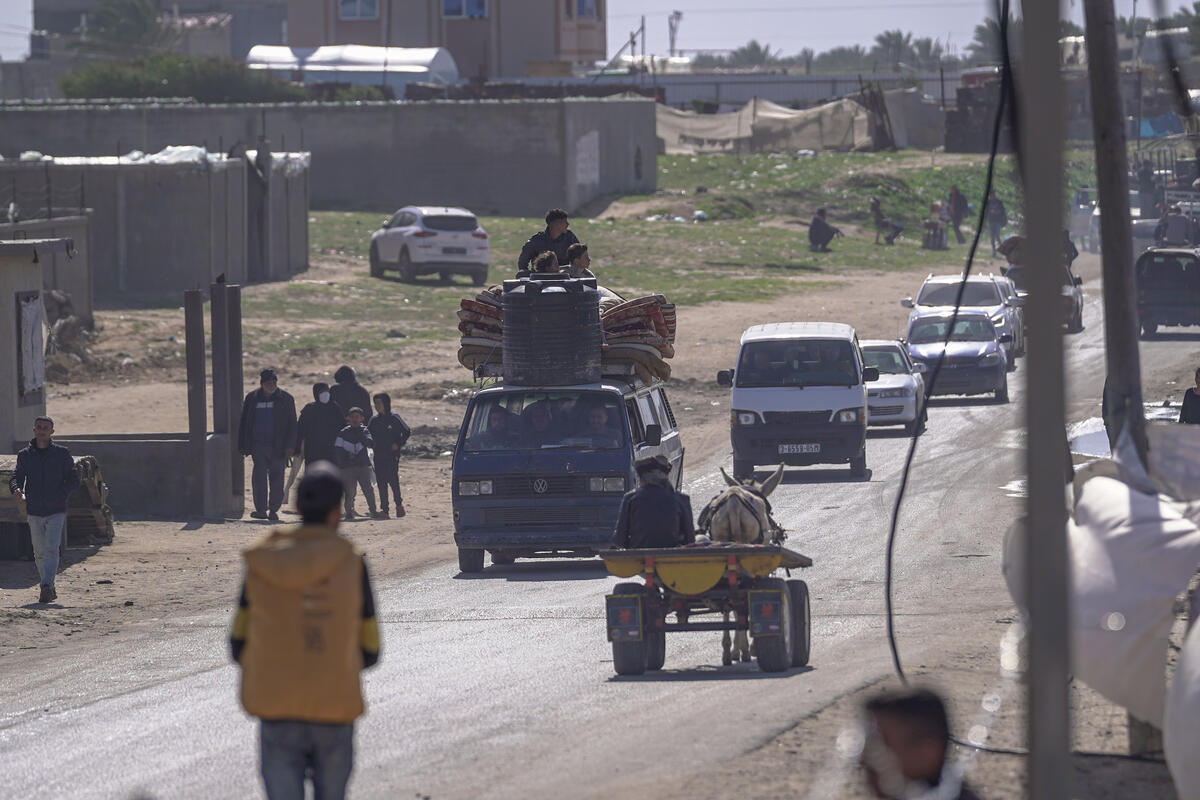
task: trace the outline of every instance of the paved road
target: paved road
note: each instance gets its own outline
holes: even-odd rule
[[[684,775],[697,765],[751,750],[842,694],[886,675],[891,666],[882,631],[883,544],[907,441],[901,435],[873,434],[868,447],[869,481],[851,480],[846,469],[791,469],[772,501],[792,546],[816,558],[816,566],[804,574],[813,592],[813,653],[810,667],[776,676],[761,674],[753,663],[720,669],[719,633],[680,634],[668,638],[667,668],[660,674],[636,678],[614,677],[603,629],[603,595],[612,582],[595,563],[563,562],[490,567],[480,576],[462,577],[451,563],[378,587],[385,646],[383,662],[365,680],[370,711],[358,728],[359,760],[353,789],[355,798],[434,797],[599,796],[643,785],[648,776]],[[256,797],[255,727],[236,706],[237,673],[224,657],[225,613],[172,620],[112,650],[60,662],[55,674],[7,676],[0,704],[0,798]],[[918,667],[926,656],[953,651],[974,636],[1000,636],[998,620],[1012,614],[999,572],[1001,535],[1022,502],[1008,489],[1022,476],[1021,414],[1026,387],[1019,371],[1006,407],[984,400],[936,402],[920,446],[897,556],[897,620],[906,664]],[[1103,356],[1098,287],[1090,287],[1085,333],[1067,338],[1075,416],[1097,405]],[[695,498],[709,498],[719,486],[715,460],[692,471],[689,489]],[[1143,351],[1148,365],[1168,364],[1195,345],[1152,342]]]

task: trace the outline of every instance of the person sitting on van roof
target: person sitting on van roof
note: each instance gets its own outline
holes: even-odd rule
[[[548,211],[545,217],[546,228],[532,236],[523,246],[517,262],[517,270],[525,270],[538,255],[547,251],[553,252],[557,258],[554,270],[569,263],[568,250],[571,245],[578,243],[578,239],[573,232],[569,231],[569,216],[566,211],[556,208]]]
[[[670,465],[665,457],[660,455],[638,461],[635,465],[640,487],[624,495],[614,535],[615,545],[624,549],[677,547],[695,542],[695,532],[690,497],[674,490],[670,483]]]
[[[531,265],[531,269],[525,269],[518,271],[517,278],[535,278],[539,280],[566,278],[566,274],[559,269],[557,257],[553,252],[547,251],[537,256]]]
[[[597,276],[589,270],[591,262],[587,245],[580,243],[575,243],[568,248],[569,264],[561,269],[573,279],[593,279]]]
[[[1191,224],[1189,218],[1182,214],[1180,206],[1172,205],[1156,226],[1155,235],[1157,241],[1161,244],[1172,246],[1185,246],[1190,243]]]

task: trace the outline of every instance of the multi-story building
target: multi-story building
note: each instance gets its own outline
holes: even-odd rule
[[[445,47],[452,53],[463,78],[513,78],[540,75],[569,74],[574,65],[591,64],[606,57],[605,0],[288,0],[287,43],[290,47],[354,44],[401,47]]]

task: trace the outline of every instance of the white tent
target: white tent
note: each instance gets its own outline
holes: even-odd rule
[[[305,83],[338,82],[365,85],[389,85],[399,89],[412,80],[446,85],[457,83],[459,79],[457,66],[450,52],[444,48],[410,48],[357,45],[340,45],[309,48],[268,45],[253,46],[247,57],[247,66],[252,69],[266,70],[285,78],[296,76]]]

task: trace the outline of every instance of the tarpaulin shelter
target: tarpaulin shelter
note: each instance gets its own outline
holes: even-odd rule
[[[844,99],[805,110],[793,110],[769,101],[755,98],[735,112],[716,114],[700,114],[659,105],[657,109],[657,134],[667,154],[739,151],[830,150],[874,150],[870,112],[855,100]]]
[[[411,81],[448,85],[459,82],[459,73],[455,60],[448,49],[439,47],[421,48],[385,47],[362,45],[334,45],[318,47],[292,47],[276,45],[255,45],[247,56],[247,66],[252,69],[265,70],[285,79],[294,79],[306,83],[346,83],[360,85],[387,85],[402,91],[405,85]]]

